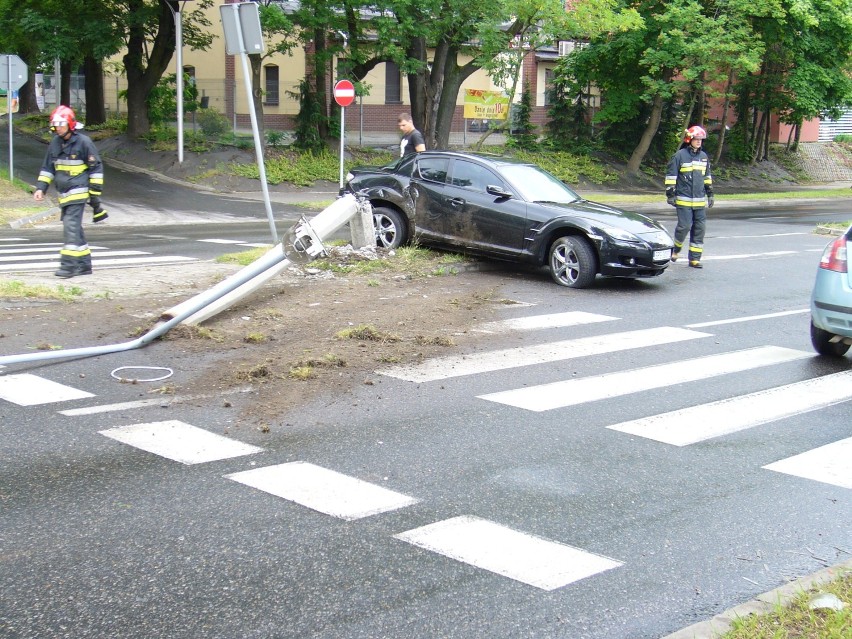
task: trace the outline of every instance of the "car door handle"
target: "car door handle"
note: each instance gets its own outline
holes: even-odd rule
[[[461,206],[465,204],[465,200],[461,198],[449,198],[449,203],[454,206]]]

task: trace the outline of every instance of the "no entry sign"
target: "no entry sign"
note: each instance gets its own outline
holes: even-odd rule
[[[355,98],[355,89],[353,83],[348,80],[339,80],[334,86],[333,92],[334,98],[337,104],[342,107],[346,107],[352,104]]]

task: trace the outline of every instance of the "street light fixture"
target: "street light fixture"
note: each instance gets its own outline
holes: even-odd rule
[[[177,125],[178,149],[178,162],[182,165],[184,153],[184,111],[183,66],[182,43],[182,25],[181,12],[183,8],[188,0],[164,0],[169,8],[174,18],[175,22],[176,44],[176,65],[177,69],[176,78]]]

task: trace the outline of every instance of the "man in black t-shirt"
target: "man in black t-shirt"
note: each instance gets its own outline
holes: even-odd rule
[[[400,157],[412,153],[425,151],[426,148],[423,136],[414,126],[412,116],[407,113],[402,113],[398,119],[398,125],[400,130],[403,134],[400,145]]]

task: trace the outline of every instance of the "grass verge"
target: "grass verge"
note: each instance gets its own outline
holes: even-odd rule
[[[44,285],[30,285],[18,280],[5,280],[0,280],[0,298],[13,299],[19,299],[24,298],[28,299],[57,300],[68,302],[72,301],[83,295],[83,291],[80,287],[72,286],[68,287],[61,285],[55,287],[51,287]]]
[[[821,585],[818,589],[812,589],[797,596],[787,605],[779,605],[770,614],[751,616],[733,621],[730,631],[718,637],[722,639],[849,639],[852,635],[852,569],[836,579]],[[819,593],[830,593],[846,604],[842,610],[820,609],[811,610],[810,604],[814,596]]]

